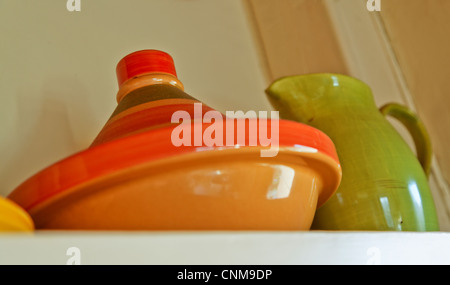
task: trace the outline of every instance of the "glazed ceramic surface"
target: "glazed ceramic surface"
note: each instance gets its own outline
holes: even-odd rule
[[[169,140],[173,127],[166,127],[106,142],[58,162],[30,178],[11,193],[10,197],[29,211],[39,229],[136,230],[309,230],[316,209],[332,196],[339,184],[341,177],[340,165],[332,141],[321,132],[308,126],[288,121],[280,121],[280,148],[277,157],[260,158],[261,147],[193,147],[176,148]]]
[[[291,121],[259,119],[229,119],[185,93],[183,85],[177,78],[171,56],[161,51],[145,50],[133,53],[122,59],[117,66],[119,89],[117,96],[117,107],[90,147],[86,150],[54,164],[26,181],[8,196],[29,211],[39,229],[139,230],[309,230],[316,209],[332,196],[340,182],[342,172],[333,142],[322,132],[309,126]],[[262,123],[267,127],[266,134],[277,136],[276,145],[278,152],[275,156],[265,157],[261,155],[263,150],[270,150],[274,146],[261,141]],[[175,130],[182,127],[188,143],[176,146],[172,138]],[[180,112],[187,117],[186,121],[171,122],[174,112]],[[218,140],[219,144],[206,143],[204,138],[207,131]],[[204,115],[214,114],[214,120],[204,121]],[[245,140],[237,139],[243,135]]]
[[[375,105],[370,88],[364,83],[348,76],[333,74],[312,74],[286,77],[275,81],[266,91],[269,99],[273,106],[280,111],[281,117],[305,123],[324,131],[334,142],[342,165],[343,179],[337,192],[326,204],[317,211],[312,228],[326,230],[386,230],[435,231],[439,229],[434,203],[428,186],[426,173],[430,170],[431,148],[425,128],[415,115],[404,107],[394,104],[384,106],[381,113]],[[414,154],[407,144],[382,114],[391,115],[400,120],[410,131],[416,144],[419,160]]]

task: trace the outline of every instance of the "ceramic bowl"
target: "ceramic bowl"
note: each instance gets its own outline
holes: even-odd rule
[[[175,147],[170,141],[170,134],[173,130],[173,126],[166,127],[111,141],[88,149],[56,163],[33,176],[13,191],[9,197],[27,210],[31,215],[38,229],[115,230],[309,230],[316,209],[325,203],[335,192],[341,180],[341,169],[333,143],[326,135],[314,128],[294,122],[279,120],[280,137],[278,154],[273,157],[261,157],[262,146],[243,146],[237,144],[225,147],[209,147],[205,146]]]

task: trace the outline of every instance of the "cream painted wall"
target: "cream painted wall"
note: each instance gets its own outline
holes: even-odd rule
[[[0,5],[0,86],[1,90],[0,119],[0,195],[7,195],[26,178],[52,163],[88,146],[116,107],[115,96],[117,89],[115,70],[116,63],[124,56],[131,52],[142,49],[160,49],[170,53],[174,59],[179,78],[184,84],[187,92],[222,112],[229,110],[270,110],[263,91],[267,86],[243,4],[240,0],[126,0],[81,0],[81,12],[69,12],[66,8],[66,1],[58,0],[35,1],[31,0],[1,0]]]

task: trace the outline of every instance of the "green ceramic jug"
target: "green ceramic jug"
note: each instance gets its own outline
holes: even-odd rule
[[[324,230],[369,230],[408,231],[438,231],[439,227],[434,202],[428,185],[427,176],[430,168],[431,156],[431,144],[427,133],[423,125],[416,115],[407,108],[397,104],[388,104],[378,110],[375,104],[370,88],[364,83],[352,77],[336,74],[308,74],[281,78],[272,83],[265,92],[274,108],[280,111],[280,117],[301,122],[322,130],[334,141],[342,167],[343,175],[341,184],[336,193],[325,205],[318,209],[311,229]],[[397,118],[409,130],[415,142],[417,157],[400,135],[385,117],[387,115]]]

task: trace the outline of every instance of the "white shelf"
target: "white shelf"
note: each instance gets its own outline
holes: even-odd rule
[[[0,235],[0,264],[47,264],[64,265],[77,255],[81,264],[140,264],[187,265],[206,264],[239,265],[269,265],[310,264],[317,265],[354,264],[358,265],[375,264],[450,264],[450,233],[436,232],[422,233],[410,232],[319,232],[148,232],[37,232],[33,235]],[[67,250],[72,247],[79,248],[79,255],[75,253],[67,254]]]

